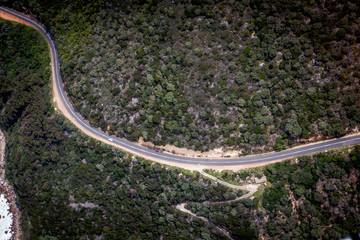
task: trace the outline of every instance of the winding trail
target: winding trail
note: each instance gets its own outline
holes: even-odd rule
[[[232,202],[251,197],[257,190],[259,186],[255,186],[255,184],[252,184],[241,186],[234,185],[221,180],[211,175],[206,173],[203,171],[199,171],[202,175],[213,180],[218,183],[230,188],[240,190],[244,190],[249,192],[247,193],[234,199],[221,201],[211,202],[213,201],[205,201],[200,203],[207,203],[207,202],[215,204],[216,203],[225,203]],[[188,202],[184,202],[176,205],[176,209],[177,209],[192,216],[200,219],[208,223],[213,225],[226,236],[231,239],[234,240],[234,237],[226,230],[214,222],[202,216],[200,216],[185,208],[185,207]]]

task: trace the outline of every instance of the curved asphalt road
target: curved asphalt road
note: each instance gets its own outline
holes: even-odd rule
[[[227,166],[242,165],[266,162],[274,161],[296,156],[317,152],[332,148],[359,143],[360,143],[360,135],[354,135],[342,138],[300,147],[280,152],[270,153],[265,155],[234,158],[196,158],[179,156],[153,151],[130,142],[107,134],[100,130],[92,126],[80,116],[72,106],[68,99],[63,87],[60,72],[60,68],[57,49],[51,33],[47,31],[44,25],[32,18],[8,8],[0,6],[0,11],[3,11],[29,23],[39,30],[44,36],[48,42],[53,54],[52,55],[53,68],[56,87],[59,93],[62,102],[67,110],[75,121],[88,131],[107,142],[110,142],[122,149],[126,149],[150,158],[174,163],[208,166]]]

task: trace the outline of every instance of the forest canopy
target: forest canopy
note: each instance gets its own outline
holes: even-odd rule
[[[92,124],[112,134],[135,141],[141,137],[158,145],[169,143],[176,146],[200,150],[207,150],[222,146],[235,148],[250,153],[282,149],[313,139],[342,136],[359,127],[360,118],[359,81],[360,34],[358,1],[240,1],[225,0],[189,1],[178,0],[160,1],[90,1],[85,3],[81,1],[9,1],[7,5],[33,14],[45,24],[55,36],[59,51],[62,74],[66,89],[77,110]]]
[[[253,150],[253,145],[282,149],[302,138],[309,138],[317,134],[333,137],[342,135],[359,125],[358,51],[355,46],[359,41],[357,2],[330,3],[320,6],[317,1],[292,3],[279,1],[275,4],[258,1],[196,1],[188,2],[137,1],[127,4],[103,2],[91,2],[86,5],[79,1],[37,2],[12,1],[7,4],[19,10],[30,9],[54,34],[59,46],[63,74],[67,89],[77,109],[95,125],[106,129],[110,123],[110,132],[135,140],[140,136],[161,144],[167,142],[202,149],[223,144]],[[217,202],[236,198],[244,193],[223,186],[192,172],[155,163],[115,149],[85,136],[60,114],[55,111],[51,101],[49,57],[47,44],[38,32],[25,26],[0,20],[0,127],[6,131],[6,175],[15,189],[22,216],[22,228],[26,239],[226,239],[214,226],[219,225],[237,239],[337,239],[358,234],[360,230],[359,195],[360,147],[356,146],[294,159],[247,171],[215,173],[226,181],[244,184],[252,179],[266,177],[267,183],[251,198],[233,202]],[[174,205],[187,202],[186,208],[210,220],[210,224],[177,210]],[[333,32],[335,21],[340,28]]]

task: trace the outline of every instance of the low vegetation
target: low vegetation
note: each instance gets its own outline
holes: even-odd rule
[[[236,172],[223,172],[219,174],[223,180],[230,182],[239,179],[250,182],[252,178],[261,178],[264,174],[269,181],[263,192],[254,198],[225,204],[209,204],[191,203],[186,206],[197,215],[203,216],[224,227],[237,239],[338,239],[352,236],[355,240],[360,229],[359,201],[360,145],[341,151],[317,154],[270,165],[264,167],[262,172],[252,169]]]
[[[253,145],[281,149],[296,142],[300,138],[308,138],[320,134],[327,136],[340,136],[356,127],[359,122],[358,52],[359,30],[355,20],[358,14],[356,2],[336,3],[299,2],[295,3],[283,2],[272,4],[256,1],[230,2],[222,1],[186,4],[175,0],[173,6],[166,2],[130,3],[126,6],[107,3],[83,5],[76,1],[55,3],[31,1],[27,6],[54,32],[59,45],[66,87],[75,105],[92,123],[110,131],[134,140],[141,136],[159,144],[170,142],[178,145],[203,149],[225,144],[254,151]],[[0,20],[0,127],[7,133],[6,174],[15,191],[22,215],[22,226],[26,239],[226,239],[213,225],[176,210],[175,205],[184,202],[191,211],[228,230],[237,239],[337,239],[348,236],[355,236],[360,230],[359,200],[360,147],[302,157],[245,172],[224,172],[217,175],[225,180],[240,183],[265,176],[268,181],[262,192],[258,192],[253,198],[227,203],[202,203],[206,200],[219,201],[231,199],[242,194],[210,181],[197,173],[188,173],[179,169],[154,163],[117,150],[83,135],[61,115],[55,112],[51,102],[49,56],[46,43],[37,31],[21,25]],[[20,10],[23,4],[20,0],[6,3]]]
[[[0,125],[7,133],[6,166],[7,178],[15,189],[22,216],[21,221],[25,239],[92,239],[99,237],[106,239],[151,239],[155,238],[178,239],[224,239],[223,235],[212,226],[183,214],[175,209],[174,205],[186,201],[209,200],[223,200],[242,193],[212,183],[198,174],[187,174],[176,168],[159,165],[117,150],[87,137],[83,135],[61,115],[56,113],[50,103],[49,56],[46,43],[39,33],[25,26],[0,21],[0,44],[6,44],[6,48],[1,46],[0,58],[3,59],[0,69],[0,80],[1,112]]]
[[[177,0],[173,1],[129,1],[118,3],[111,1],[91,1],[86,4],[79,1],[64,1],[58,4],[48,0],[44,3],[16,1],[8,4],[18,9],[23,6],[47,25],[55,35],[59,50],[62,72],[66,89],[77,110],[93,124],[112,134],[135,141],[141,137],[158,145],[169,143],[176,146],[200,150],[207,150],[222,146],[243,150],[244,154],[283,149],[296,144],[319,138],[338,137],[351,132],[359,126],[360,119],[359,82],[359,45],[360,37],[358,1],[295,1],[216,1]]]

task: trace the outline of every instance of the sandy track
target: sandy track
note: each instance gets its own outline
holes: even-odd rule
[[[234,185],[221,180],[213,176],[202,171],[199,172],[204,176],[213,180],[218,183],[230,188],[235,189],[248,191],[248,193],[234,199],[221,201],[217,202],[206,201],[201,203],[205,203],[209,202],[215,204],[232,202],[242,200],[240,199],[245,199],[250,197],[258,190],[259,184],[251,184],[240,186]],[[220,231],[226,236],[231,239],[234,239],[229,232],[217,224],[206,218],[202,216],[200,216],[185,208],[185,207],[187,203],[185,202],[186,203],[181,203],[176,205],[176,209],[177,209],[192,216],[200,219],[210,224],[212,224]]]

